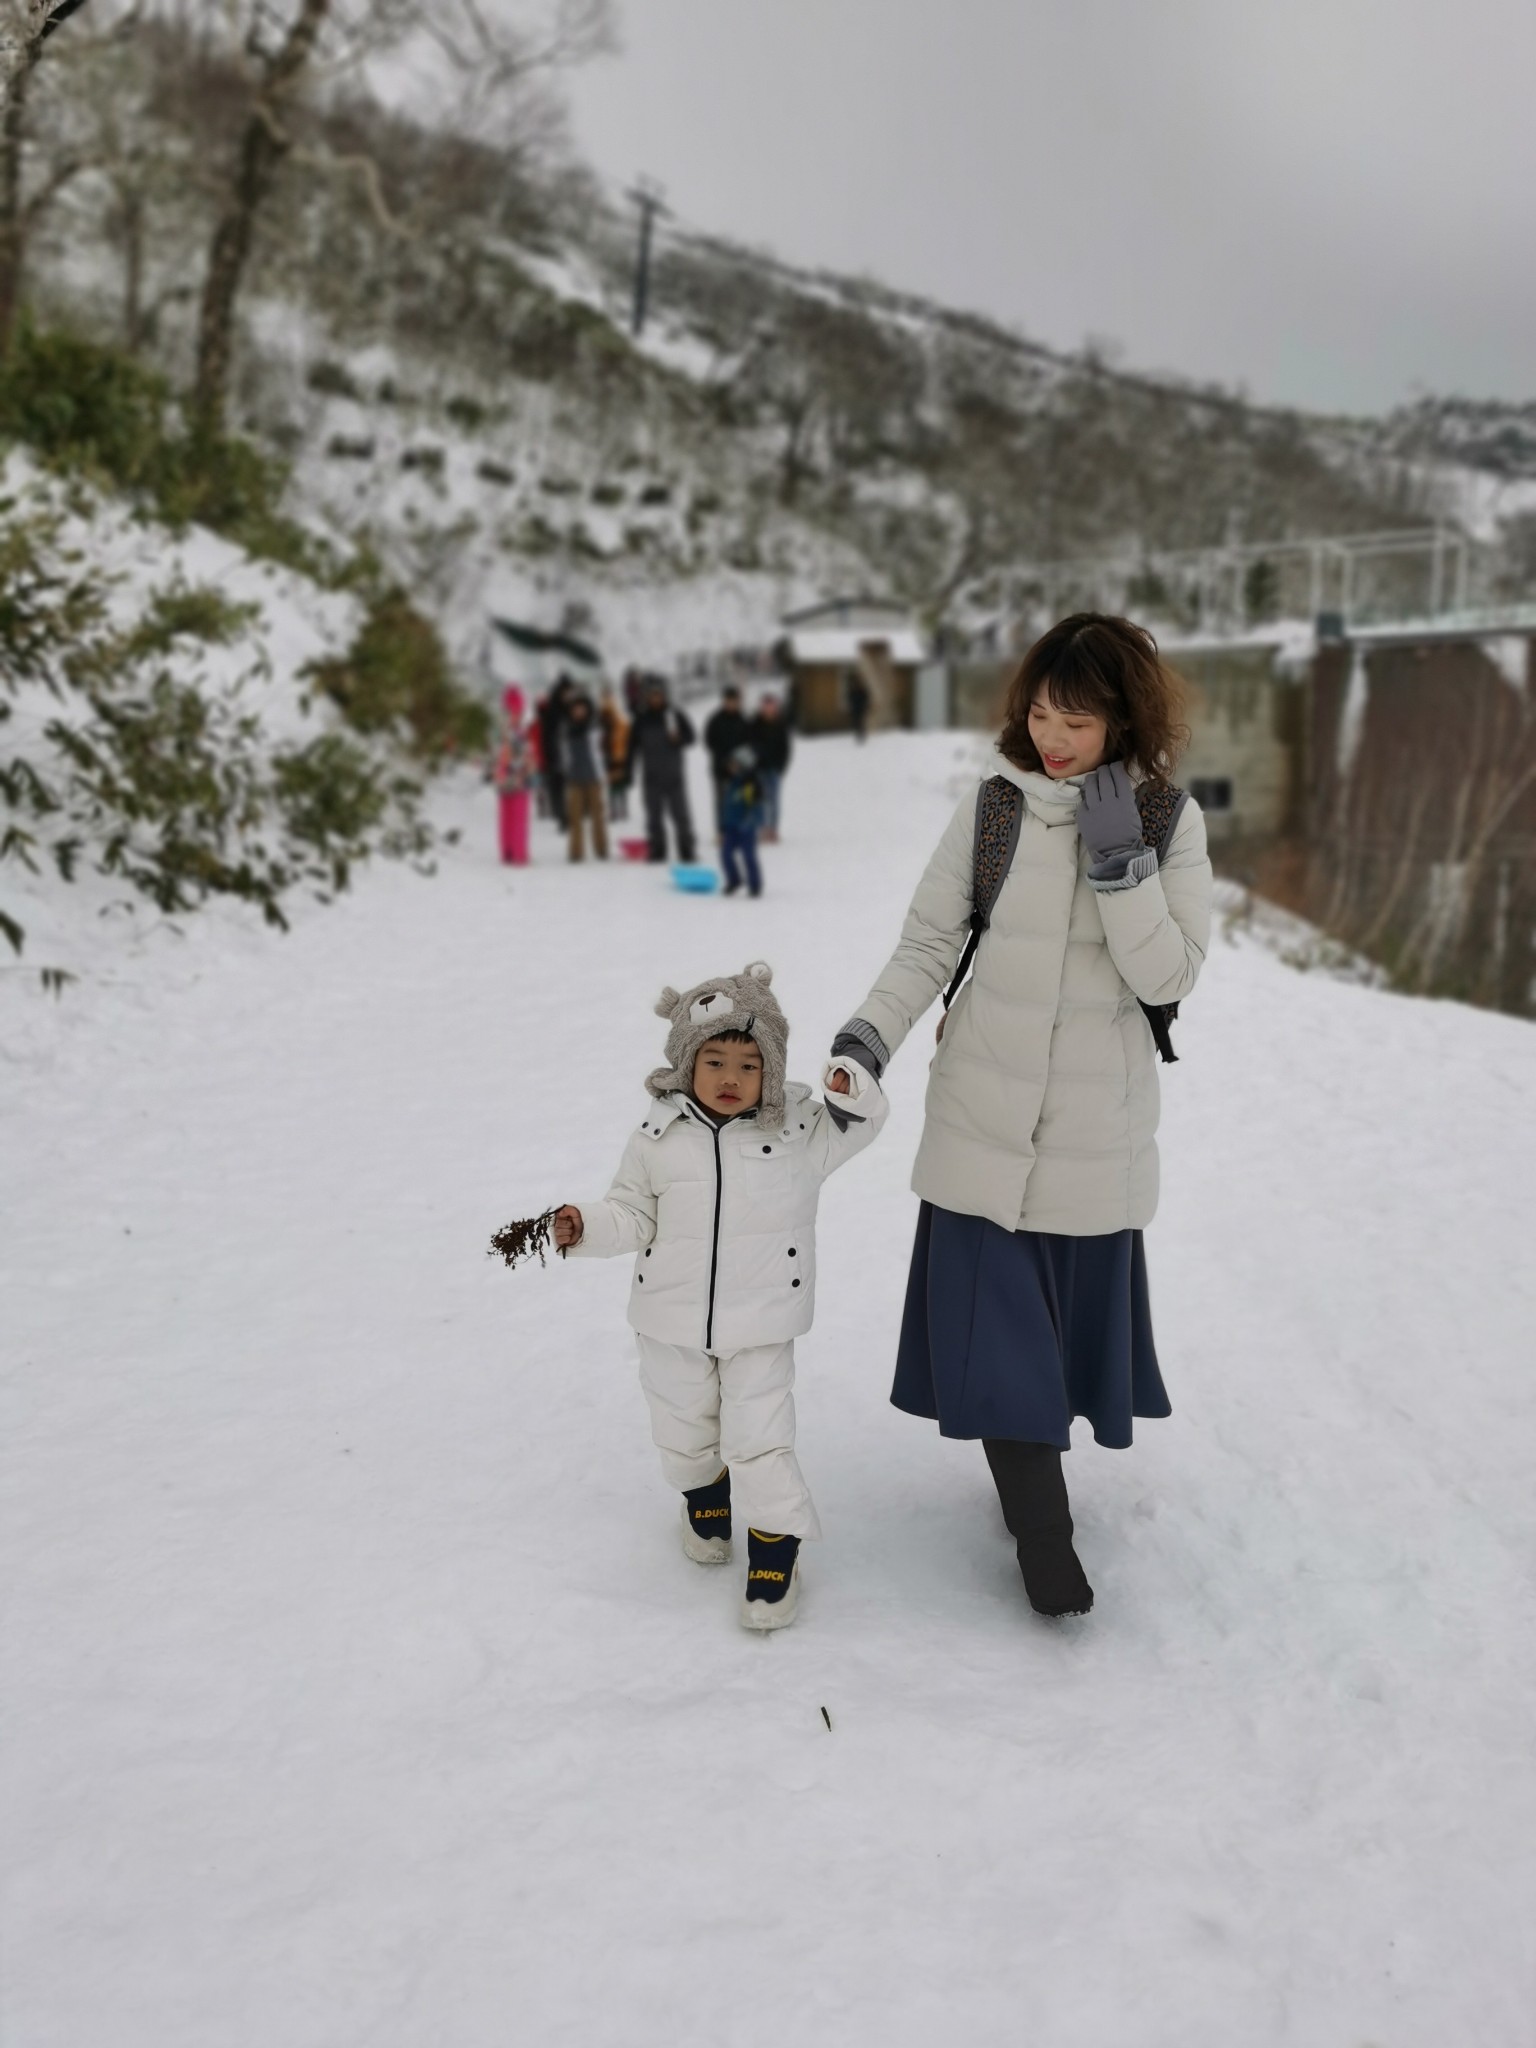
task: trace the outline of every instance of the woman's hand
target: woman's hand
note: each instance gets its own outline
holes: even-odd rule
[[[556,1211],[554,1219],[554,1239],[556,1247],[563,1250],[579,1244],[584,1233],[584,1225],[580,1210],[572,1205],[564,1205]]]
[[[1106,763],[1084,778],[1077,818],[1078,830],[1095,867],[1114,859],[1128,858],[1144,850],[1140,816],[1135,797],[1135,788],[1122,762]]]

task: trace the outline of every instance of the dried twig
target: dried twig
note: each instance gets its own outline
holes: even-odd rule
[[[513,1268],[523,1259],[537,1254],[541,1265],[547,1264],[547,1251],[553,1247],[552,1228],[556,1212],[552,1207],[535,1218],[514,1221],[495,1233],[488,1248],[488,1256],[500,1256],[509,1268]]]

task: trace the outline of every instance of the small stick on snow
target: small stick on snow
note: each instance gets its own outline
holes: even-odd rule
[[[829,1732],[831,1731],[832,1725],[827,1708],[823,1705],[820,1709],[821,1715]]]

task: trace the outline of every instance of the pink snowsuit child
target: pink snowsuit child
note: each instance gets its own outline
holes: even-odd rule
[[[512,685],[503,693],[505,724],[496,762],[495,777],[499,798],[500,857],[504,864],[527,864],[529,856],[529,824],[530,790],[533,773],[528,741],[522,723],[524,696],[520,689]]]

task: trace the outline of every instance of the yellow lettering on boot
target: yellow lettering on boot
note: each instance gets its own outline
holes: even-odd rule
[[[694,1520],[699,1520],[713,1518],[727,1518],[730,1514],[730,1509],[725,1507],[706,1509],[695,1509],[691,1511]]]
[[[786,1578],[786,1574],[780,1571],[774,1571],[762,1569],[749,1570],[748,1580],[764,1580],[782,1584]]]

